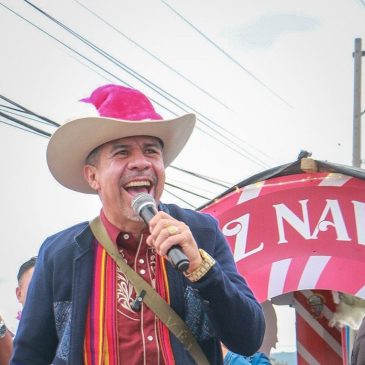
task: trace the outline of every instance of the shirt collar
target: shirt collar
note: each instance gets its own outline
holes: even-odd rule
[[[104,212],[102,208],[101,210],[100,214],[100,218],[109,236],[113,243],[115,243],[117,242],[117,238],[121,231],[120,229],[119,229],[111,223],[110,223],[106,217]]]

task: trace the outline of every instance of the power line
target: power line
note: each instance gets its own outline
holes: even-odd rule
[[[96,63],[89,58],[85,56],[57,38],[38,26],[15,11],[11,9],[5,5],[1,3],[0,4],[2,6],[15,15],[34,27],[44,34],[48,36],[52,39],[66,48],[72,52],[73,52],[79,56],[83,59],[89,62],[93,65],[100,69],[125,85],[130,86],[128,87],[133,87],[131,84],[120,78],[106,69]],[[152,99],[154,102],[172,114],[176,116],[177,116],[177,114],[163,105]]]
[[[221,101],[206,90],[201,87],[194,82],[190,79],[168,64],[144,47],[122,32],[110,23],[89,8],[77,0],[73,0],[77,3],[87,11],[119,34],[132,43],[137,47],[142,50],[154,59],[156,60],[170,70],[202,92],[216,102],[228,109],[231,109]]]
[[[207,181],[225,188],[228,188],[233,185],[226,182],[222,182],[221,180],[210,178],[206,176],[196,173],[180,168],[176,167],[177,166],[170,165],[169,167],[185,173],[201,179]]]
[[[172,184],[168,182],[164,182],[166,183],[164,184],[169,186],[180,190],[195,196],[206,200],[210,200],[210,198],[199,194],[183,188],[179,186]]]
[[[8,114],[26,119],[32,121],[40,123],[47,125],[49,125],[49,123],[48,123],[43,120],[37,118],[37,117],[30,115],[25,112],[23,112],[14,108],[4,105],[1,104],[0,106],[0,110]]]
[[[185,112],[189,112],[190,111],[177,104],[177,102],[182,104],[199,115],[203,115],[193,108],[189,106],[171,94],[164,90],[154,83],[135,71],[100,48],[47,13],[27,0],[23,0],[29,5],[51,20],[81,41],[125,71],[153,90],[173,104]],[[237,147],[238,148],[234,148],[230,145],[221,141],[212,135],[200,128],[200,130],[208,135],[212,138],[226,146],[228,148],[238,153],[252,162],[262,167],[268,167],[268,165],[259,158],[246,150],[241,146],[210,126],[199,118],[197,118],[201,123]],[[42,31],[78,54],[82,57],[87,59],[98,67],[101,67],[62,42],[53,36],[43,30]],[[151,100],[165,109],[170,111],[175,117],[177,114],[168,109],[163,105],[151,98]],[[205,117],[216,126],[230,134],[230,133],[218,124],[210,119]],[[122,80],[126,85],[130,86],[129,84]],[[39,29],[39,26],[33,25]],[[243,153],[239,151],[245,151]],[[120,80],[120,79],[113,75],[115,77]],[[104,69],[105,72],[108,72]]]
[[[0,119],[0,123],[7,125],[14,128],[22,130],[26,132],[27,132],[40,136],[48,138],[48,137],[43,134],[32,131],[25,127],[11,123],[1,120]]]
[[[288,106],[293,107],[289,103],[272,89],[269,87],[256,76],[246,68],[229,54],[221,47],[211,39],[194,25],[178,12],[170,5],[166,1],[162,0],[160,1],[169,8],[173,12],[191,27],[198,33],[206,40],[223,54],[241,69],[251,76],[255,80],[272,94],[278,98]]]
[[[122,32],[114,26],[99,15],[83,4],[78,0],[73,0],[78,4],[98,19],[111,28],[126,39],[145,52],[156,60],[191,84],[210,97],[215,101],[227,108],[230,109],[227,105],[224,104],[218,99],[212,95],[188,78],[186,77],[175,69],[148,50],[144,47]],[[204,118],[212,123],[227,133],[232,137],[236,138],[239,141],[249,146],[269,159],[271,157],[263,152],[258,150],[253,146],[239,138],[235,135],[222,127],[217,123],[195,110],[193,111],[199,114]],[[263,163],[262,167],[268,167],[268,164]],[[237,145],[237,143],[236,146],[241,147]]]
[[[206,188],[206,184],[199,184],[202,186],[198,186],[179,179],[180,178],[174,178],[170,176],[167,179],[168,182],[172,184],[175,184],[182,185],[190,189],[190,191],[192,191],[196,192],[201,191],[202,193],[206,193],[210,195],[215,196],[217,192],[213,192],[213,191]],[[231,187],[233,185],[232,183]]]
[[[0,98],[17,107],[19,110],[29,114],[35,116],[40,119],[48,123],[49,124],[57,127],[60,126],[59,124],[53,121],[46,117],[40,115],[18,104],[13,101],[2,95],[0,95]],[[0,5],[2,5],[1,3]]]
[[[9,115],[0,111],[0,116],[17,124],[32,131],[44,136],[49,137],[51,136],[51,134],[43,130],[33,126]]]
[[[196,208],[196,207],[187,201],[183,199],[179,196],[173,193],[168,189],[164,188],[164,191],[171,195],[172,196],[178,199],[188,205],[194,209]]]

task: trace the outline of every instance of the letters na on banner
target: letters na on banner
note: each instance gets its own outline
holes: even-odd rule
[[[264,181],[259,184],[245,187],[224,197],[218,202],[207,207],[204,211],[216,216],[222,229],[231,247],[239,271],[254,287],[255,295],[257,290],[264,299],[268,298],[270,288],[279,287],[283,293],[288,291],[290,286],[298,289],[300,285],[311,285],[320,286],[327,269],[334,265],[340,270],[347,270],[349,265],[358,273],[364,271],[362,282],[347,288],[347,292],[355,294],[363,287],[365,292],[365,270],[358,264],[365,261],[365,181],[338,174],[317,173],[284,176]],[[275,271],[279,266],[286,275],[278,275]],[[332,290],[336,290],[346,284],[340,283]],[[308,272],[310,266],[313,273],[311,278]],[[274,279],[283,281],[278,286]],[[296,284],[292,283],[295,276]],[[313,261],[318,264],[313,266]]]

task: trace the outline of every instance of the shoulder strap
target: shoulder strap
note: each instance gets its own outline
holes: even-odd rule
[[[193,358],[198,365],[210,365],[206,357],[195,338],[185,323],[162,297],[137,273],[123,260],[116,246],[111,240],[98,216],[90,222],[90,226],[93,233],[98,242],[103,246],[108,253],[116,262],[119,268],[129,280],[132,284],[137,292],[141,293],[143,289],[146,293],[143,299],[144,302],[158,317],[180,341],[190,353]]]

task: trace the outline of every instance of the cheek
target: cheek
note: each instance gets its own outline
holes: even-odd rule
[[[159,169],[157,173],[159,185],[164,185],[166,176],[165,173],[164,165],[162,164]]]
[[[156,188],[157,195],[160,197],[162,194],[164,188],[165,182],[165,172],[163,168],[157,174],[158,182]]]
[[[109,165],[105,167],[99,172],[98,177],[99,182],[104,185],[106,184],[109,185],[111,181],[115,181],[119,180],[123,170],[123,166],[122,164],[117,162],[114,162]]]

